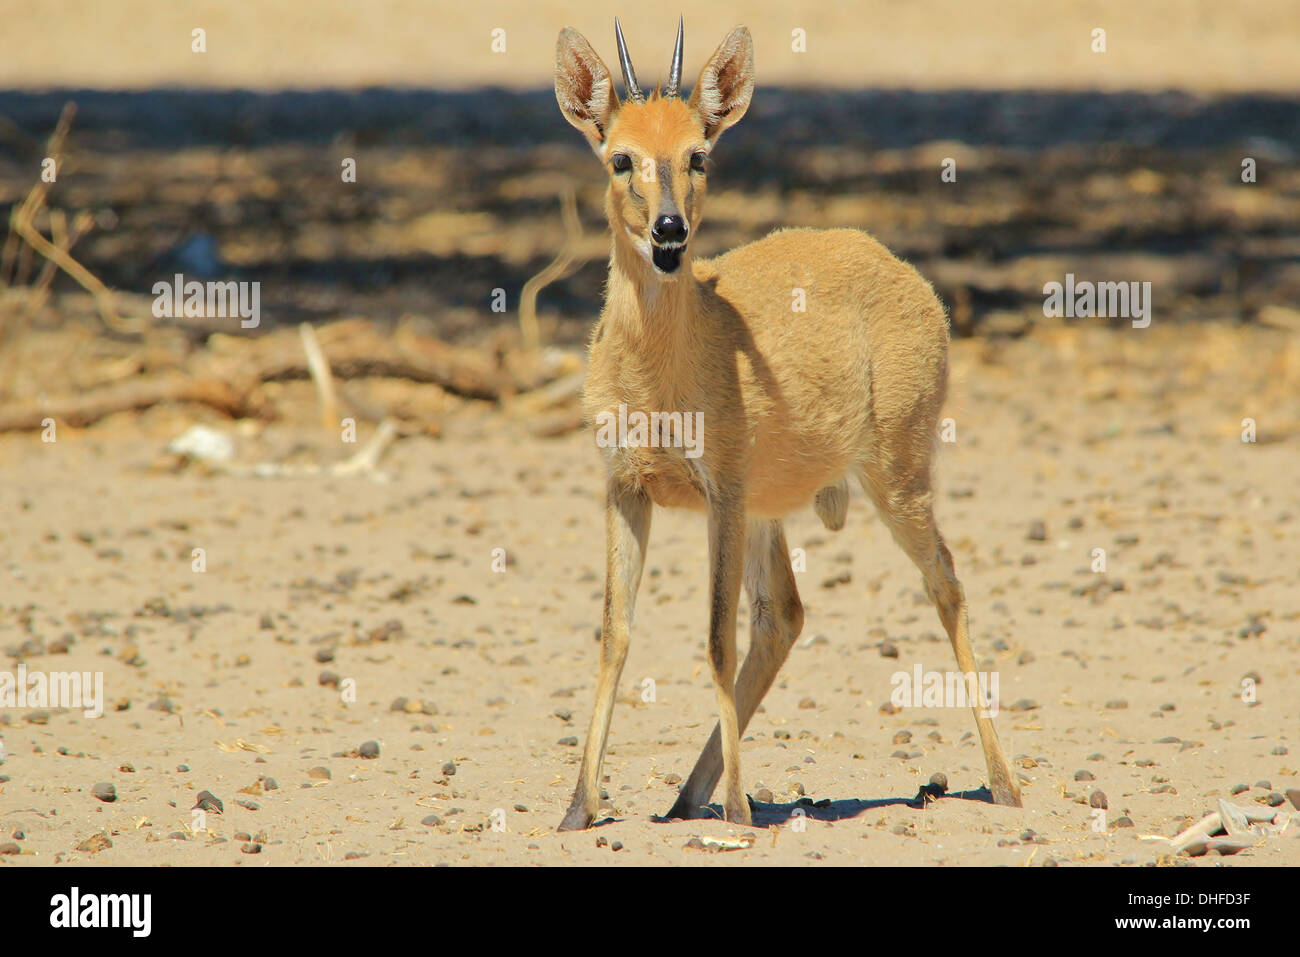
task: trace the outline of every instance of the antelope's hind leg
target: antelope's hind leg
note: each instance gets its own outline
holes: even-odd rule
[[[804,612],[798,594],[781,521],[751,521],[747,531],[744,565],[744,583],[750,601],[751,643],[736,685],[735,698],[740,734],[745,729],[787,657],[802,628]],[[701,816],[701,807],[708,803],[723,771],[720,725],[716,726],[672,808],[665,817],[686,819]]]
[[[580,830],[590,826],[599,808],[600,792],[599,782],[616,693],[630,642],[630,629],[636,595],[641,577],[650,526],[652,503],[644,491],[621,486],[611,479],[607,492],[606,519],[607,567],[598,683],[579,777],[571,803],[558,830]]]
[[[955,573],[951,554],[941,536],[934,519],[928,461],[920,461],[914,466],[898,469],[891,473],[865,472],[863,484],[895,539],[922,573],[927,594],[935,606],[953,648],[962,675],[976,675],[976,664],[970,642],[967,604],[963,588]],[[996,804],[1021,807],[1019,781],[1002,748],[991,718],[978,699],[972,706],[989,776],[989,787]]]

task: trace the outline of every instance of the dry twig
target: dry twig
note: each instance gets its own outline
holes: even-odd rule
[[[540,329],[536,313],[536,302],[538,293],[549,284],[566,277],[585,262],[585,258],[579,255],[578,248],[582,238],[582,230],[577,208],[575,191],[570,187],[565,189],[561,197],[562,218],[565,230],[565,239],[559,252],[551,263],[525,283],[521,292],[519,311],[519,320],[524,347],[532,352],[540,348]]]

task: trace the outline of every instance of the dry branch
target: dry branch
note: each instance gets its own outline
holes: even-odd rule
[[[152,378],[138,379],[35,405],[27,404],[0,408],[0,432],[41,429],[46,418],[77,427],[88,425],[112,414],[123,411],[141,410],[164,402],[196,402],[207,405],[233,417],[248,416],[257,410],[250,405],[250,395],[232,389],[226,382],[216,379],[192,379],[182,374],[174,372]]]
[[[322,350],[313,328],[309,323],[302,323],[299,328],[310,375],[316,387],[321,407],[322,426],[327,429],[334,428],[338,421],[337,408],[337,400],[330,366]]]
[[[11,228],[0,256],[0,288],[20,282],[26,277],[21,275],[21,265],[18,272],[14,272],[15,257],[19,250],[19,233],[16,227],[20,221],[33,219],[37,211],[44,203],[50,184],[41,176],[20,205],[12,210],[10,224]],[[77,109],[75,103],[69,101],[64,107],[56,126],[47,142],[45,156],[54,160],[56,178],[62,163],[62,147]]]
[[[39,254],[47,260],[37,281],[38,295],[42,296],[52,278],[51,265],[62,269],[94,297],[102,322],[113,333],[135,337],[140,332],[118,314],[112,291],[68,252],[76,239],[62,235],[62,212],[50,210],[53,243],[35,227],[35,220],[45,201],[51,184],[41,176],[23,201],[13,209],[10,219],[10,231],[0,255],[0,288],[22,284],[26,281],[31,251]],[[67,102],[57,124],[47,143],[46,158],[53,159],[56,179],[63,162],[63,146],[76,112],[76,103]],[[92,221],[84,211],[75,219],[74,230],[78,238],[88,230]]]
[[[165,402],[200,402],[232,417],[259,416],[267,409],[262,387],[266,382],[313,379],[312,361],[323,362],[327,350],[330,381],[382,377],[435,385],[459,397],[498,402],[538,389],[557,377],[571,376],[556,388],[560,396],[573,391],[572,363],[550,362],[535,354],[528,362],[513,356],[497,359],[489,353],[400,332],[395,337],[380,331],[364,320],[349,320],[321,327],[310,335],[321,355],[314,361],[304,352],[305,337],[279,333],[257,339],[222,338],[218,347],[197,352],[181,367],[41,403],[25,402],[0,407],[0,431],[38,429],[45,418],[80,427],[119,411],[140,410]]]
[[[337,477],[364,475],[378,482],[387,482],[390,476],[377,467],[380,458],[399,433],[397,425],[390,420],[384,419],[369,442],[348,459],[327,465],[306,464],[300,465],[267,462],[251,464],[229,463],[207,463],[213,470],[246,477],[266,478]]]
[[[521,292],[519,311],[521,333],[525,349],[535,352],[540,346],[540,329],[536,314],[536,302],[538,293],[549,284],[565,277],[585,262],[585,257],[579,257],[578,248],[582,238],[581,223],[578,214],[574,189],[570,187],[565,190],[561,198],[562,218],[565,230],[565,239],[558,254],[551,263],[525,283]]]
[[[390,336],[379,333],[367,324],[350,324],[347,334],[329,343],[329,367],[335,377],[346,380],[374,376],[408,379],[415,382],[435,384],[453,394],[467,398],[495,401],[541,383],[517,380],[498,367],[481,351],[452,346],[434,339],[405,337],[399,346]],[[238,376],[240,367],[247,370],[247,377],[261,382],[311,378],[310,366],[300,347],[277,346],[251,358],[241,356],[231,372]]]

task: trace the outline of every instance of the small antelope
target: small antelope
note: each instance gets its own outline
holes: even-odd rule
[[[939,413],[947,391],[947,313],[927,281],[861,230],[786,229],[713,259],[693,259],[690,240],[700,227],[710,155],[721,134],[745,115],[754,87],[753,44],[747,27],[732,29],[705,65],[688,101],[680,93],[683,39],[680,22],[666,89],[641,92],[617,20],[615,37],[628,99],[620,103],[609,71],[585,38],[569,27],[559,33],[555,79],[556,98],[566,119],[581,132],[609,172],[605,206],[613,237],[605,306],[591,340],[583,406],[589,420],[624,412],[702,414],[704,441],[693,457],[657,441],[601,443],[607,446],[606,579],[598,685],[580,773],[561,831],[590,827],[599,809],[601,770],[618,682],[624,665],[654,505],[702,510],[707,516],[710,575],[708,654],[721,718],[666,818],[702,817],[721,776],[726,820],[749,826],[752,812],[741,782],[739,741],[800,632],[804,618],[783,530],[783,517],[809,504],[832,531],[846,522],[849,476],[859,480],[897,542],[919,568],[964,675],[975,674],[964,593],[934,519],[931,471]],[[974,711],[995,802],[1019,807],[1019,787],[988,715],[977,702]],[[749,597],[752,623],[751,645],[737,681],[737,608],[742,581]]]

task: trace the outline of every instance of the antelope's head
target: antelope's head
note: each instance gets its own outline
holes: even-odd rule
[[[616,19],[616,41],[628,99],[620,103],[611,74],[585,38],[572,28],[564,28],[558,37],[555,82],[557,100],[565,118],[585,136],[609,174],[606,209],[616,243],[629,243],[658,279],[673,279],[688,254],[690,240],[700,223],[709,156],[721,133],[742,118],[750,102],[754,86],[753,43],[747,27],[732,29],[704,67],[689,100],[681,99],[683,32],[680,20],[667,86],[646,96],[640,89]]]

